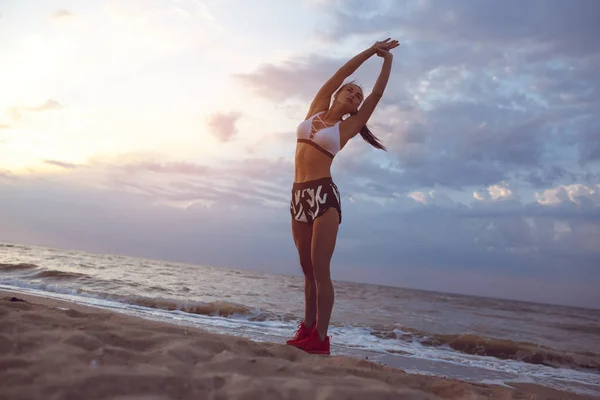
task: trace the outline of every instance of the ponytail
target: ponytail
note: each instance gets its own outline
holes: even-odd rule
[[[380,139],[375,136],[365,124],[360,130],[359,132],[363,139],[368,143],[374,147],[382,150],[387,151],[386,147],[381,143]],[[350,115],[354,115],[358,112],[354,112]]]

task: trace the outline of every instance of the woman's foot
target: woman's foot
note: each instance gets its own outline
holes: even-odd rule
[[[319,354],[330,355],[330,337],[326,336],[324,340],[321,339],[317,330],[313,328],[307,338],[303,340],[296,342],[293,346],[312,354]]]
[[[294,345],[294,346],[299,342],[306,339],[310,336],[315,324],[314,323],[310,326],[307,327],[304,322],[301,322],[298,326],[298,330],[296,330],[294,338],[286,341],[286,344],[290,345]]]

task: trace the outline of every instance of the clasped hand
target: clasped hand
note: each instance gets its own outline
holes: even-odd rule
[[[391,38],[388,38],[382,41],[377,41],[373,46],[375,52],[379,57],[386,58],[391,58],[392,56],[390,50],[399,46],[399,42],[396,40],[391,40]]]

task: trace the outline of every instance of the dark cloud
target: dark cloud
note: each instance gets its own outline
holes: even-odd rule
[[[553,166],[549,167],[543,167],[537,170],[530,171],[523,174],[523,176],[517,176],[527,182],[533,187],[538,189],[547,187],[552,185],[556,182],[562,180],[576,181],[580,179],[574,174],[559,166]]]
[[[207,123],[212,133],[219,139],[224,142],[232,140],[237,133],[237,130],[235,125],[238,120],[241,116],[241,113],[235,112],[223,113],[219,112],[212,115],[208,117]]]
[[[462,118],[480,118],[487,121],[491,116],[505,132],[492,132],[493,140],[485,140],[469,126],[460,127],[477,142],[489,145],[487,151],[478,154],[491,162],[526,163],[538,164],[553,156],[564,161],[565,143],[579,151],[579,160],[584,164],[595,160],[598,152],[593,139],[600,120],[595,112],[600,106],[600,54],[592,38],[598,35],[598,25],[592,22],[599,14],[599,4],[593,1],[582,2],[582,7],[575,9],[560,1],[542,2],[528,2],[525,7],[515,4],[492,5],[479,2],[460,1],[456,3],[440,4],[432,2],[419,3],[403,8],[385,9],[387,3],[372,3],[372,11],[356,10],[354,2],[337,4],[332,11],[341,27],[347,26],[347,35],[355,31],[376,33],[383,28],[399,26],[406,35],[406,45],[398,49],[397,65],[400,90],[415,92],[415,82],[427,80],[429,95],[422,95],[423,101],[430,103],[434,110],[426,112],[427,124],[431,129],[431,116],[436,116],[440,108],[448,108],[454,114],[440,115],[442,126],[434,127],[436,131]],[[474,142],[462,148],[478,150]],[[532,116],[528,126],[523,124]],[[466,155],[457,153],[459,159]]]
[[[580,137],[579,147],[580,161],[581,163],[586,164],[590,162],[595,162],[600,161],[600,123],[594,127],[582,133]]]
[[[499,110],[492,104],[487,104],[464,102],[450,102],[441,104],[427,113],[427,123],[416,122],[401,129],[397,135],[392,134],[397,128],[393,126],[386,127],[392,132],[388,140],[397,157],[398,168],[403,170],[414,184],[425,186],[441,185],[456,188],[474,185],[488,185],[507,179],[515,174],[526,172],[535,175],[542,171],[554,171],[554,174],[544,173],[545,179],[564,177],[558,173],[560,166],[543,166],[548,149],[553,144],[548,132],[566,121],[558,122],[548,113],[525,112],[510,110]],[[411,131],[411,135],[401,133]]]
[[[547,146],[547,130],[552,118],[544,113],[538,116],[508,110],[494,113],[494,107],[478,104],[457,102],[444,104],[426,113],[427,123],[421,122],[418,117],[411,121],[409,115],[402,123],[392,118],[396,108],[378,114],[371,128],[376,134],[380,135],[390,150],[388,153],[374,152],[358,138],[351,143],[362,149],[357,153],[340,153],[334,165],[341,175],[379,183],[388,195],[394,191],[439,186],[460,189],[476,186],[486,186],[513,178],[528,179],[540,186],[548,185],[574,176],[565,172],[562,167],[544,165]],[[364,189],[364,185],[357,183],[357,189]]]
[[[57,160],[44,160],[44,163],[51,165],[52,165],[67,169],[74,169],[78,167],[78,165],[76,164],[65,162]]]
[[[553,53],[558,53],[577,56],[599,51],[595,40],[600,34],[600,28],[596,22],[600,16],[600,6],[596,0],[581,0],[575,7],[560,0],[534,0],[523,3],[515,0],[499,3],[480,2],[475,0],[460,0],[450,3],[429,1],[425,2],[415,0],[398,7],[396,3],[384,2],[374,2],[367,6],[359,6],[356,0],[333,2],[330,10],[335,19],[329,34],[333,38],[341,39],[354,34],[373,35],[390,31],[407,34],[410,39],[417,38],[421,41],[442,41],[446,43],[461,43],[476,44],[494,47],[531,46]]]

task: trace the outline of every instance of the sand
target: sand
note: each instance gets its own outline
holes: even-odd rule
[[[174,399],[309,399],[313,400],[372,399],[586,399],[591,398],[531,385],[518,385],[516,389],[493,385],[473,384],[450,379],[410,374],[365,360],[350,357],[310,355],[298,349],[278,343],[258,343],[237,337],[208,333],[200,329],[172,325],[61,301],[18,293],[0,291],[0,399],[147,399],[151,400]]]

